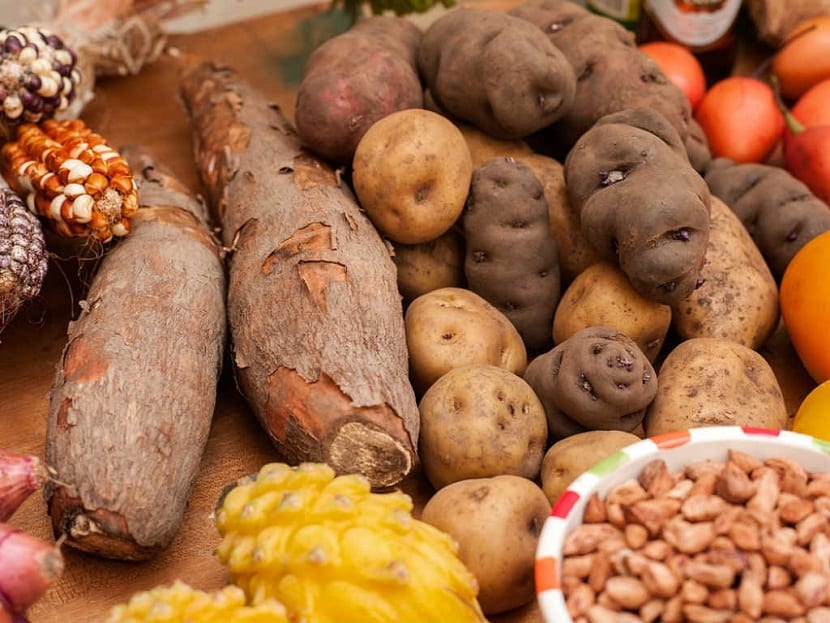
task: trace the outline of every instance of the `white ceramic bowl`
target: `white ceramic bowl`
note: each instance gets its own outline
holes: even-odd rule
[[[595,491],[603,498],[610,489],[629,478],[636,478],[647,463],[658,458],[664,459],[670,471],[678,471],[689,463],[706,459],[725,460],[729,449],[734,449],[761,459],[773,457],[785,457],[796,461],[809,471],[830,471],[830,444],[809,436],[789,431],[733,426],[714,426],[678,431],[648,438],[632,444],[614,453],[578,477],[555,503],[541,533],[536,553],[535,574],[537,598],[546,623],[572,623],[561,588],[561,550],[565,535],[581,523],[586,502]]]

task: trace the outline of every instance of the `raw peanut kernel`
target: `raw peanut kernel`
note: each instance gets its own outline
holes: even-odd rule
[[[585,598],[575,602],[576,623],[812,623],[830,623],[830,473],[808,473],[798,464],[786,458],[769,458],[762,461],[733,449],[725,462],[706,460],[687,465],[682,471],[670,472],[662,459],[649,462],[638,475],[609,490],[604,500],[594,494],[586,504],[586,514],[604,521],[579,525],[570,535],[577,534],[576,544],[565,541],[570,554],[563,553],[563,587],[569,573]]]

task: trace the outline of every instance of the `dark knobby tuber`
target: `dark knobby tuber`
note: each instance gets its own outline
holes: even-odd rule
[[[753,163],[737,164],[727,159],[719,158],[712,161],[706,170],[705,179],[712,194],[718,197],[728,205],[747,229],[761,252],[775,277],[780,280],[792,257],[808,242],[821,233],[830,229],[830,212],[827,205],[812,193],[805,185],[782,167]]]
[[[570,109],[576,86],[573,69],[564,56],[539,29],[526,21],[495,10],[463,8],[447,13],[434,22],[425,32],[419,49],[418,66],[422,79],[439,108],[455,118],[471,123],[494,137],[508,139],[527,136],[553,123]]]
[[[604,116],[577,141],[564,163],[566,183],[571,207],[578,214],[582,231],[602,259],[617,262],[638,293],[651,300],[669,305],[686,297],[699,285],[699,275],[704,262],[709,235],[710,194],[706,183],[690,164],[684,143],[673,127],[662,115],[649,108],[637,108]]]
[[[551,347],[553,317],[561,292],[557,245],[550,232],[547,203],[542,184],[530,166],[510,158],[495,158],[474,170],[467,203],[462,218],[466,247],[464,270],[468,287],[504,313],[516,327],[529,350],[540,350]]]
[[[577,79],[574,103],[543,138],[555,146],[554,152],[565,153],[575,141],[601,117],[610,113],[638,107],[650,107],[664,115],[685,140],[691,112],[689,102],[684,93],[668,79],[654,60],[638,50],[634,35],[615,21],[593,13],[575,2],[564,0],[528,0],[508,12],[535,25],[560,50],[570,64]]]
[[[556,439],[591,430],[618,430],[630,432],[640,424],[649,405],[657,394],[657,375],[648,359],[630,337],[611,328],[593,325],[578,332],[546,353],[534,359],[527,367],[524,378],[541,399],[548,421],[549,431]]]

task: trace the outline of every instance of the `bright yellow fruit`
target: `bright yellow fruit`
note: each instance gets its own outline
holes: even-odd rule
[[[265,602],[255,606],[246,606],[244,592],[237,586],[227,586],[218,592],[208,593],[194,589],[182,581],[178,581],[169,586],[159,587],[133,595],[128,603],[114,607],[104,623],[289,623],[284,606],[273,601]]]
[[[296,467],[275,463],[264,466],[253,480],[239,484],[228,492],[217,511],[216,522],[223,539],[216,551],[220,561],[230,569],[232,582],[243,588],[251,603],[258,604],[273,598],[285,606],[291,619],[319,623],[363,623],[398,621],[410,623],[485,622],[477,597],[478,587],[475,578],[458,557],[456,543],[449,535],[411,516],[412,500],[401,492],[373,493],[367,480],[359,475],[335,476],[333,470],[324,464],[308,463]]]
[[[830,441],[830,379],[818,385],[805,397],[796,413],[792,426],[792,431],[810,435],[825,441]]]

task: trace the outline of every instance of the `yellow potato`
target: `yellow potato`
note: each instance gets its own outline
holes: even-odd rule
[[[634,433],[616,430],[597,430],[579,433],[566,437],[556,442],[546,451],[541,468],[541,477],[542,487],[552,505],[578,476],[618,450],[640,440]]]
[[[353,157],[353,185],[360,204],[380,232],[393,241],[406,244],[417,244],[435,239],[450,229],[462,212],[469,188],[473,168],[469,149],[462,133],[451,121],[439,114],[423,109],[407,109],[392,113],[374,123],[360,140]]]
[[[553,158],[542,154],[534,153],[525,155],[520,155],[516,158],[531,167],[543,186],[545,197],[547,201],[551,235],[557,242],[560,272],[563,284],[568,284],[588,266],[598,261],[599,257],[582,232],[577,214],[569,206],[562,163]]]
[[[512,474],[532,479],[539,474],[547,442],[548,427],[544,408],[531,386],[521,377],[500,367],[484,364],[473,364],[455,368],[443,375],[426,391],[419,404],[420,420],[419,454],[425,474],[436,490],[458,480]]]
[[[689,428],[722,425],[751,426],[785,430],[788,422],[788,414],[782,391],[772,367],[758,352],[731,340],[709,337],[701,337],[684,340],[668,353],[660,368],[657,395],[648,407],[644,421],[645,435],[650,436]]]
[[[466,141],[471,154],[474,168],[481,166],[493,158],[500,157],[511,157],[520,159],[533,153],[529,145],[520,139],[512,140],[495,138],[473,125],[466,123],[457,123]]]
[[[452,229],[434,240],[414,245],[407,245],[393,242],[394,253],[393,260],[397,268],[397,281],[399,290],[404,300],[410,301],[427,292],[444,287],[462,287],[464,283],[464,261],[465,249],[463,237],[456,231]]]
[[[541,488],[532,481],[518,476],[502,475],[489,478],[468,479],[451,484],[441,489],[430,498],[423,509],[422,520],[450,535],[458,544],[460,558],[477,579],[479,590],[478,599],[484,614],[495,614],[516,608],[532,601],[535,595],[534,572],[535,553],[542,528],[552,508]]]
[[[558,345],[575,333],[590,326],[605,326],[615,329],[631,338],[652,363],[661,350],[671,324],[672,313],[670,307],[647,299],[635,291],[627,277],[618,266],[607,262],[597,262],[584,269],[568,286],[562,296],[554,316],[553,327],[553,340]]]
[[[717,197],[712,195],[709,242],[706,253],[706,261],[701,272],[702,285],[686,298],[672,305],[672,324],[682,340],[694,337],[715,337],[733,340],[752,349],[760,348],[774,332],[779,320],[778,286],[764,258],[743,224],[729,207]]]
[[[451,369],[473,363],[496,365],[519,375],[523,374],[527,364],[527,354],[525,345],[518,331],[505,315],[480,296],[464,288],[445,287],[423,294],[410,303],[405,314],[405,327],[412,383],[417,393],[422,394],[439,378]]]

